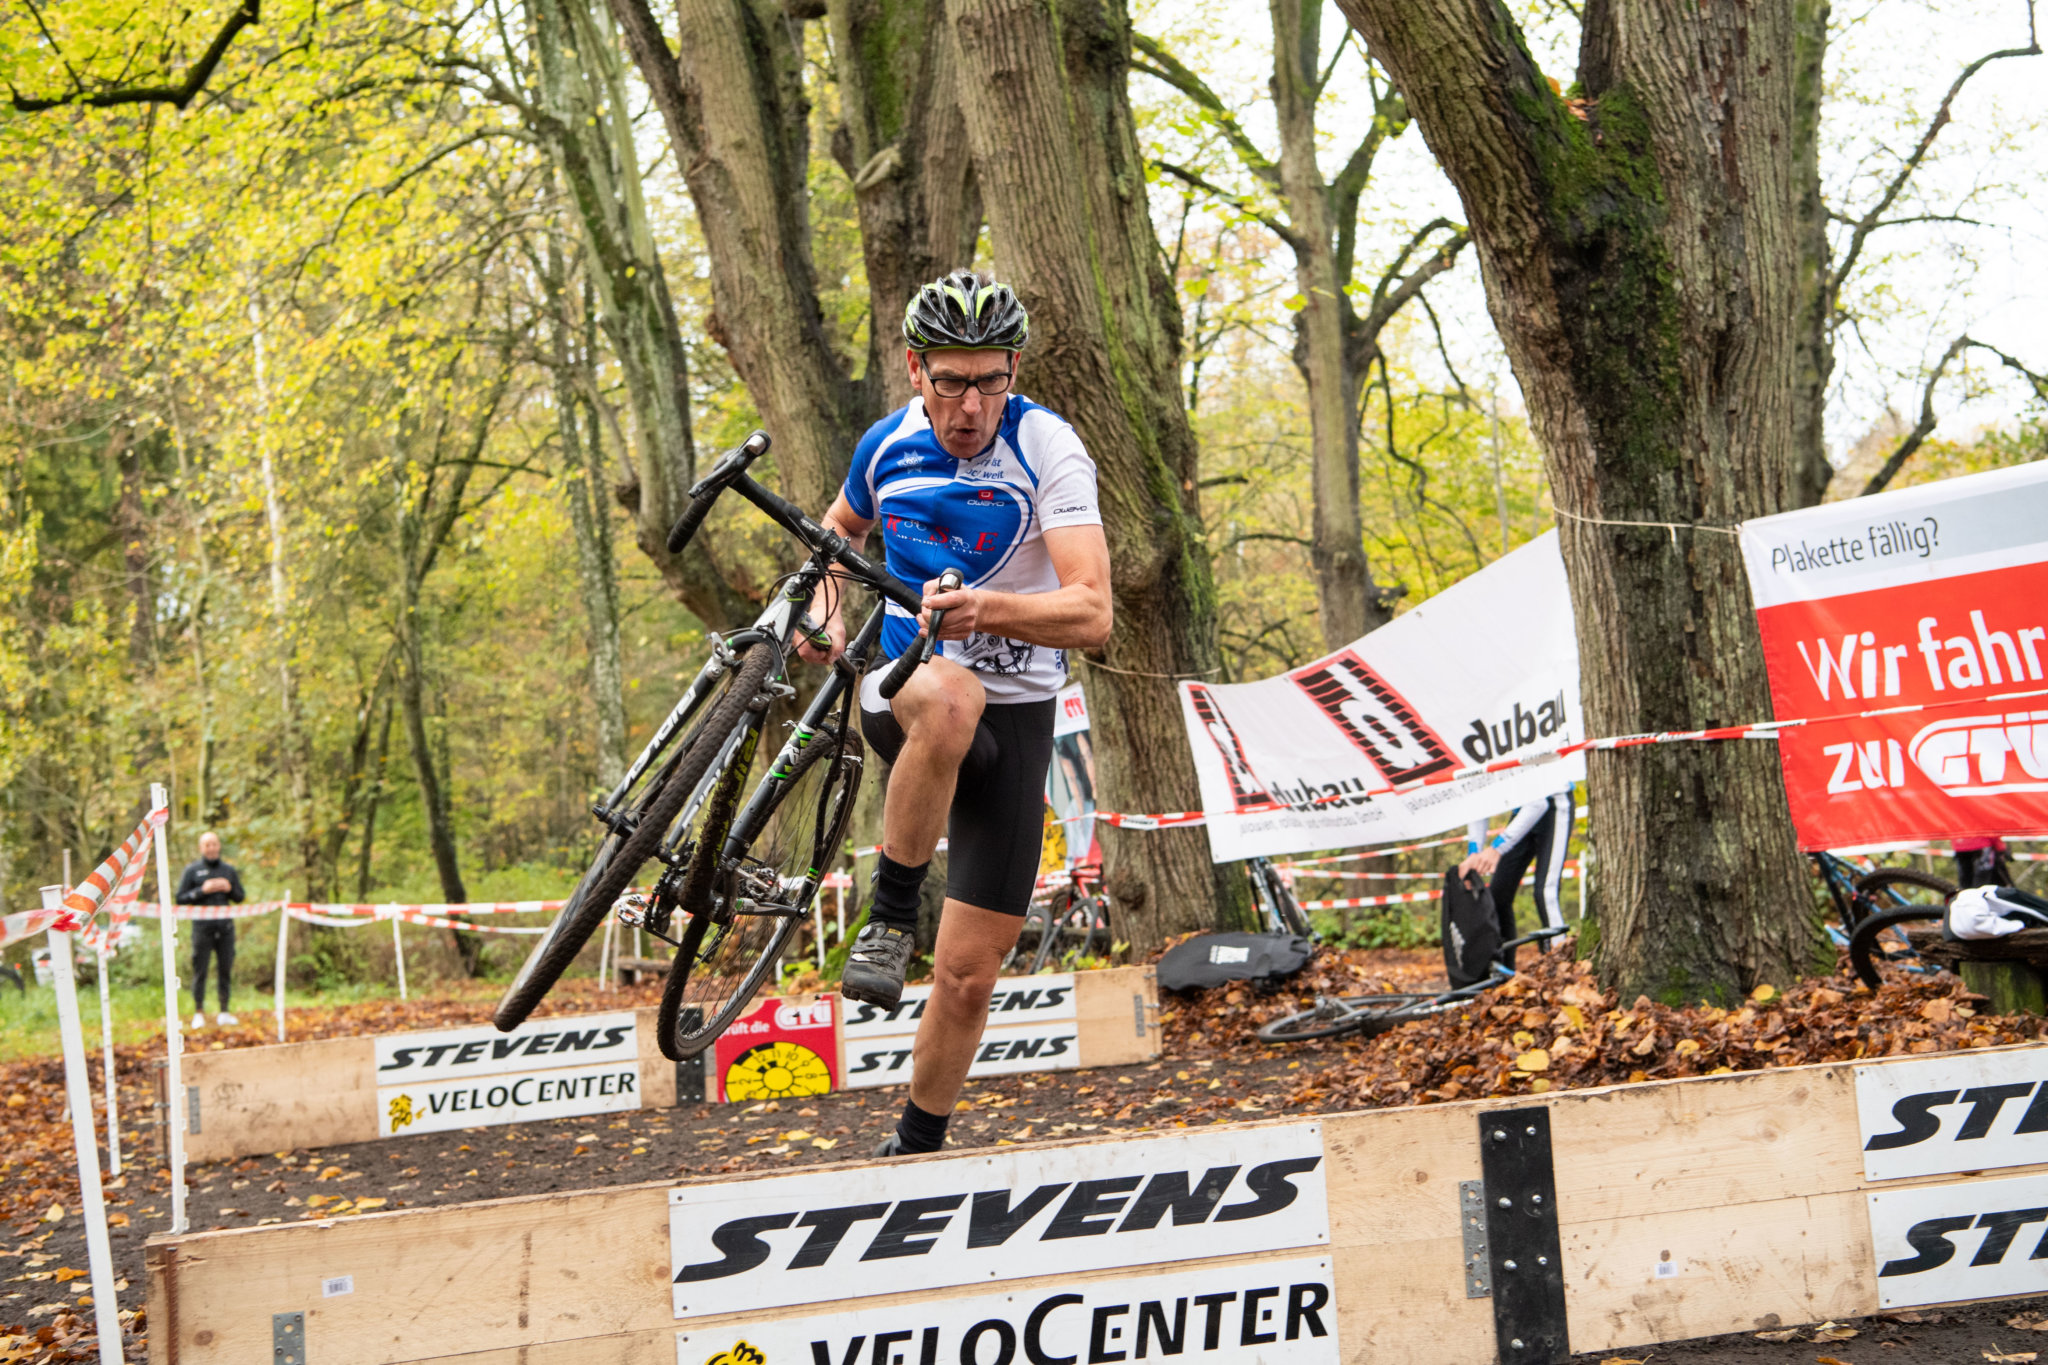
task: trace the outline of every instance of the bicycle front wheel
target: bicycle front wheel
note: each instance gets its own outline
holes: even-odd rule
[[[682,906],[690,916],[664,988],[657,1024],[664,1055],[680,1061],[704,1051],[744,1010],[773,971],[780,954],[806,914],[824,870],[836,856],[849,823],[863,765],[863,744],[857,732],[830,724],[803,749],[768,804],[754,817],[752,826],[731,831],[746,848],[735,867],[721,869],[722,849],[701,839],[693,859],[691,882],[706,861],[712,869],[703,900]]]
[[[1852,970],[1859,979],[1874,990],[1882,983],[1878,963],[1891,961],[1899,957],[1917,959],[1903,928],[1904,924],[1940,920],[1947,914],[1944,906],[1911,905],[1865,916],[1850,937],[1849,952]],[[1887,942],[1897,949],[1887,948]]]
[[[1276,1044],[1308,1041],[1354,1034],[1373,1036],[1430,1013],[1435,1013],[1463,1001],[1445,1001],[1439,996],[1423,994],[1382,994],[1367,996],[1319,999],[1314,1008],[1280,1017],[1260,1026],[1256,1033],[1259,1041]]]
[[[681,741],[676,753],[647,785],[618,830],[608,834],[592,864],[548,930],[537,943],[494,1011],[493,1022],[503,1032],[521,1025],[564,972],[659,845],[670,826],[702,784],[729,733],[743,721],[774,662],[773,650],[751,649],[738,666],[726,673],[709,697],[698,722]]]

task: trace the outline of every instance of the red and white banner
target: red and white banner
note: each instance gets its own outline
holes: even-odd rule
[[[62,910],[39,909],[0,917],[0,947],[54,928],[63,932],[78,932],[88,947],[100,952],[113,953],[120,933],[134,913],[138,886],[149,861],[145,855],[155,830],[168,820],[167,807],[150,811],[130,836],[85,879],[65,896]],[[109,912],[109,923],[103,929],[93,921],[101,908]]]
[[[1742,527],[1742,543],[1778,720],[1844,716],[1778,732],[1791,812],[1803,849],[1842,847],[1892,840],[2023,834],[2048,830],[2048,697],[2042,690],[2048,658],[2048,462],[2039,462],[1750,521]]]
[[[1521,547],[1342,650],[1276,678],[1235,686],[1183,681],[1180,690],[1215,862],[1422,837],[1541,798],[1583,778],[1585,760],[1577,754],[1521,767],[1513,759],[1547,754],[1584,737],[1572,608],[1555,532]],[[1508,769],[1443,780],[1462,768],[1505,762]]]

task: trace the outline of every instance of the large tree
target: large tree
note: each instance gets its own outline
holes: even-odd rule
[[[1530,407],[1555,499],[1576,614],[1587,725],[1596,734],[1684,730],[1769,716],[1770,700],[1733,525],[1794,505],[1800,242],[1794,108],[1798,71],[1793,0],[1592,0],[1584,10],[1577,84],[1554,91],[1501,0],[1339,0],[1393,79],[1465,205],[1491,311]],[[1593,755],[1589,762],[1593,831],[1602,866],[1596,961],[1605,981],[1629,996],[1732,999],[1763,979],[1786,980],[1823,955],[1788,818],[1776,751],[1767,744],[1664,744]]]
[[[1074,424],[1097,463],[1112,564],[1116,622],[1111,640],[1088,674],[1102,745],[1103,805],[1125,811],[1189,810],[1199,802],[1175,681],[1217,670],[1214,588],[1195,495],[1196,445],[1180,398],[1180,315],[1147,208],[1146,181],[1126,91],[1131,37],[1124,6],[1072,0],[948,0],[947,13],[960,56],[958,90],[988,215],[999,273],[1015,284],[1031,312],[1034,335],[1019,382]],[[1141,954],[1176,932],[1209,927],[1245,898],[1241,876],[1212,866],[1199,831],[1117,831],[1106,836],[1107,886],[1120,914],[1119,930]]]
[[[1313,521],[1309,550],[1316,578],[1319,622],[1325,648],[1338,649],[1390,620],[1400,589],[1375,583],[1363,547],[1359,465],[1361,401],[1371,366],[1381,358],[1380,335],[1429,280],[1449,269],[1467,241],[1464,232],[1443,219],[1421,227],[1377,281],[1362,316],[1353,303],[1360,204],[1380,150],[1409,126],[1404,100],[1373,71],[1366,74],[1375,109],[1367,129],[1334,176],[1324,176],[1318,114],[1344,46],[1324,61],[1321,38],[1325,0],[1270,0],[1274,64],[1271,83],[1280,155],[1269,159],[1215,90],[1156,39],[1134,34],[1138,68],[1176,88],[1216,127],[1259,190],[1252,196],[1232,194],[1192,168],[1160,160],[1161,171],[1256,218],[1281,239],[1293,255],[1298,296],[1293,357],[1307,390],[1312,452]]]

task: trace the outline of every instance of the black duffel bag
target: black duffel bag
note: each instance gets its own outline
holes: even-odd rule
[[[1183,991],[1247,981],[1266,986],[1275,985],[1299,972],[1311,958],[1313,946],[1308,938],[1280,933],[1229,932],[1196,936],[1174,946],[1161,956],[1156,968],[1158,985],[1165,989]]]
[[[1451,988],[1459,988],[1486,980],[1503,948],[1497,912],[1489,887],[1474,873],[1461,879],[1456,868],[1446,870],[1440,906],[1440,930],[1444,959]]]

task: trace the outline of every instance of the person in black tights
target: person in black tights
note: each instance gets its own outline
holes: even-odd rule
[[[209,955],[217,962],[218,1026],[231,1026],[238,1021],[229,1011],[231,971],[235,950],[235,925],[230,918],[196,918],[192,923],[194,960],[191,986],[195,1010],[192,1027],[200,1030],[205,1024],[203,1006]],[[179,905],[222,906],[241,903],[245,898],[237,868],[221,859],[222,845],[218,835],[208,830],[199,839],[200,857],[185,868],[174,897]]]

